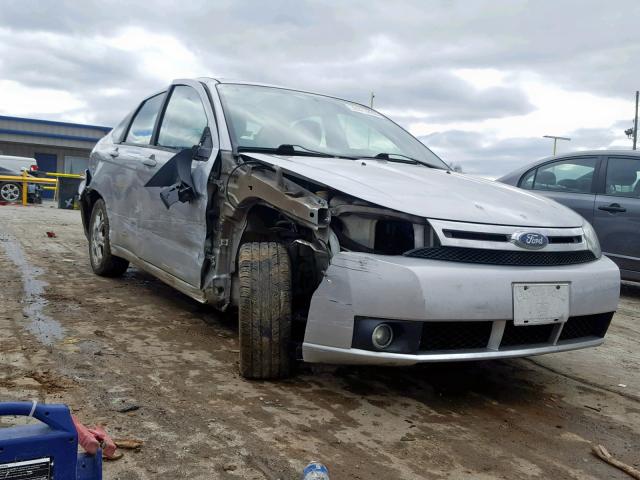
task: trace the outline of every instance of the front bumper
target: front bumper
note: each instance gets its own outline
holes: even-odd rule
[[[619,297],[620,275],[617,266],[607,258],[583,264],[555,267],[518,267],[455,263],[398,256],[383,256],[343,251],[334,257],[321,284],[312,297],[303,344],[303,359],[308,362],[355,364],[407,365],[424,362],[475,360],[529,356],[601,345],[612,314],[616,309]],[[570,318],[566,324],[514,327],[512,285],[521,282],[541,283],[565,282],[570,284]],[[415,349],[409,352],[391,352],[359,348],[356,325],[360,319],[378,319],[406,325],[411,335],[433,336],[435,331],[452,341],[432,341],[415,340]]]

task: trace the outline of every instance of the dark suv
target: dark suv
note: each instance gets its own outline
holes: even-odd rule
[[[498,181],[526,189],[553,199],[575,210],[593,225],[599,238],[603,252],[618,264],[623,279],[635,281],[640,281],[640,241],[638,236],[640,232],[640,153],[636,151],[622,150],[598,150],[577,152],[555,157],[549,157],[515,171],[499,179]]]

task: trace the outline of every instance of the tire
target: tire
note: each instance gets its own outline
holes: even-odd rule
[[[10,202],[11,203],[18,202],[22,202],[22,189],[20,185],[21,184],[10,182],[0,184],[0,201]]]
[[[253,242],[243,244],[239,253],[239,278],[240,290],[239,315],[240,372],[243,377],[251,379],[277,379],[289,376],[291,365],[290,349],[291,331],[291,284],[290,261],[287,251],[281,244],[274,242]]]
[[[118,277],[125,273],[129,265],[129,261],[111,254],[109,234],[110,231],[108,217],[104,200],[100,199],[95,202],[91,215],[89,229],[89,256],[92,269],[95,274],[107,277]]]

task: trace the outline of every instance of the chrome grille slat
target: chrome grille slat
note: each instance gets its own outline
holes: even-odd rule
[[[535,232],[546,236],[549,242],[542,251],[550,252],[585,251],[587,247],[581,227],[563,228],[537,227],[528,227],[480,224],[429,219],[430,224],[442,247],[454,247],[490,250],[505,250],[518,252],[527,251],[511,242],[511,237],[514,233],[525,232]]]

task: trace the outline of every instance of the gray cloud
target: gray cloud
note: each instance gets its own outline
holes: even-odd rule
[[[403,124],[418,120],[432,122],[475,121],[526,114],[534,110],[525,92],[509,76],[505,85],[481,90],[451,73],[458,68],[494,68],[508,72],[519,71],[537,73],[543,81],[571,90],[627,98],[637,86],[635,63],[640,56],[637,22],[640,1],[626,0],[611,4],[597,0],[529,2],[525,0],[431,1],[410,0],[393,3],[369,0],[330,3],[320,0],[288,0],[236,2],[232,0],[179,2],[163,0],[141,2],[96,0],[45,2],[34,0],[5,0],[0,11],[0,77],[34,88],[50,88],[71,93],[86,104],[85,108],[65,114],[82,114],[93,122],[114,125],[142,98],[170,81],[141,66],[142,52],[108,46],[102,39],[118,35],[128,26],[175,37],[195,55],[207,71],[201,72],[299,87],[367,103],[370,90],[375,91],[377,108],[400,113],[395,118]],[[548,153],[549,143],[537,138],[518,138],[493,141],[468,132],[450,131],[427,136],[425,142],[470,172],[493,173]],[[574,133],[583,145],[601,146],[611,141],[609,130],[578,132]],[[172,65],[179,59],[167,57],[161,66]]]
[[[541,137],[521,137],[505,139],[491,139],[473,132],[454,130],[429,135],[419,138],[437,154],[449,163],[461,166],[465,173],[486,175],[494,177],[500,177],[520,167],[552,154],[552,141]],[[592,150],[601,149],[620,137],[622,124],[616,124],[610,129],[578,129],[568,134],[572,141],[558,143],[558,154],[579,150]],[[627,146],[618,148],[631,148],[631,142]]]
[[[551,153],[549,142],[541,138],[514,138],[502,140],[493,140],[488,142],[486,138],[474,132],[453,130],[451,131],[432,134],[420,139],[447,162],[461,166],[465,173],[486,175],[494,177],[499,177],[523,165],[530,163]]]

